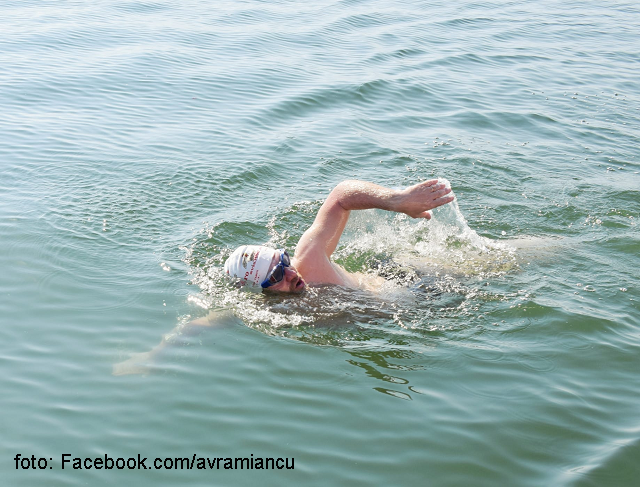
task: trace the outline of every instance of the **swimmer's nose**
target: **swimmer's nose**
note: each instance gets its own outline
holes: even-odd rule
[[[284,268],[285,272],[285,277],[287,281],[291,281],[293,279],[297,277],[297,272],[294,267],[289,266]]]

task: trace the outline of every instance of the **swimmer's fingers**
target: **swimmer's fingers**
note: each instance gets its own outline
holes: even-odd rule
[[[433,180],[428,180],[417,184],[414,186],[419,187],[431,187],[437,184],[438,184],[438,179],[431,179]]]
[[[453,201],[454,197],[451,189],[446,183],[435,180],[431,180],[408,187],[400,192],[392,209],[406,214],[413,218],[420,218],[431,219],[430,210]]]
[[[443,188],[433,192],[429,195],[422,195],[420,201],[407,205],[403,211],[403,212],[413,218],[420,218],[431,219],[432,214],[429,210],[436,208],[454,201],[455,197],[452,193],[451,188]]]
[[[439,199],[452,192],[452,188],[445,186],[441,186],[443,187],[437,187],[439,188],[433,190],[429,197],[433,198],[435,202]]]
[[[432,180],[409,187],[406,191],[411,194],[421,198],[434,199],[451,192],[451,188],[446,183],[436,180]]]
[[[423,193],[420,196],[421,202],[424,207],[423,210],[429,210],[448,203],[454,200],[455,198],[450,187],[448,187],[441,183],[433,186],[431,192]]]
[[[433,201],[436,205],[435,207],[444,205],[445,204],[449,203],[455,200],[455,195],[451,193],[451,189],[449,187],[449,190],[446,194],[441,196],[435,200]]]

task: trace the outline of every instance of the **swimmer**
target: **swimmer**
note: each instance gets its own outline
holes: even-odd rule
[[[224,267],[225,272],[243,286],[251,286],[269,293],[302,293],[308,284],[331,284],[354,288],[367,288],[366,284],[354,274],[348,272],[330,259],[337,247],[352,210],[379,209],[405,214],[413,218],[431,219],[430,210],[454,201],[451,188],[434,178],[400,190],[395,190],[367,182],[352,180],[343,181],[335,187],[321,207],[312,225],[303,234],[297,246],[295,256],[290,256],[285,249],[275,249],[264,246],[244,245],[235,250],[226,261]],[[218,326],[235,318],[229,311],[210,312],[206,317],[200,318],[178,327],[149,352],[134,354],[128,360],[114,365],[113,375],[145,374],[153,370],[153,360],[176,336],[187,337],[206,327]]]
[[[454,201],[450,187],[435,178],[400,190],[395,190],[367,182],[352,180],[343,181],[335,187],[321,207],[312,225],[302,236],[297,246],[295,256],[290,256],[284,248],[278,250],[262,246],[242,246],[235,250],[224,264],[225,272],[243,285],[259,286],[266,292],[302,293],[307,284],[331,284],[349,287],[362,287],[358,278],[332,261],[331,257],[339,242],[352,210],[381,209],[405,214],[413,218],[431,219],[430,210]]]

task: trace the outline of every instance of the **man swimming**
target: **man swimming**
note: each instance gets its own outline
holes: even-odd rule
[[[264,292],[301,293],[308,284],[331,284],[355,288],[362,287],[357,276],[348,272],[330,260],[337,246],[352,210],[381,209],[406,214],[413,218],[431,219],[430,210],[453,201],[454,197],[449,186],[435,178],[400,190],[394,190],[363,181],[347,180],[336,186],[321,207],[312,225],[302,235],[293,258],[283,249],[278,250],[264,246],[246,245],[235,250],[225,262],[224,269],[229,276],[248,286],[261,287]],[[178,336],[188,337],[204,327],[218,326],[225,320],[234,319],[228,311],[217,311],[177,327],[149,352],[133,354],[129,359],[114,365],[113,375],[148,373],[152,370],[154,357]]]
[[[379,209],[406,214],[413,218],[431,218],[430,210],[453,201],[450,187],[435,178],[400,190],[395,190],[367,182],[352,180],[343,181],[335,187],[321,207],[311,227],[302,235],[293,258],[283,249],[277,250],[263,246],[241,246],[232,253],[225,263],[225,272],[243,285],[260,286],[267,292],[301,293],[308,284],[332,284],[350,287],[359,287],[359,280],[330,259],[337,246],[352,210]]]

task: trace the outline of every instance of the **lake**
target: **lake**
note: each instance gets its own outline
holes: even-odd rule
[[[640,474],[640,174],[640,6],[632,2],[541,1],[483,2],[324,0],[312,4],[295,1],[7,1],[0,5],[0,297],[1,471],[7,485],[225,485],[634,486]],[[329,192],[341,181],[355,178],[398,189],[431,178],[447,178],[457,198],[426,222],[377,210],[354,212],[334,258],[346,268],[388,280],[379,293],[319,286],[298,297],[247,293],[230,285],[221,272],[225,258],[241,243],[294,248]],[[158,346],[164,336],[169,346],[129,375],[114,375],[118,364]],[[215,314],[216,326],[184,334],[186,322]]]

